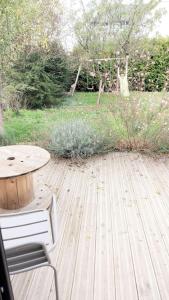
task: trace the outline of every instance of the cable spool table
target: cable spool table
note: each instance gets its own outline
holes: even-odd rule
[[[33,201],[35,193],[34,190],[33,177],[33,173],[37,170],[41,168],[49,162],[50,158],[49,152],[41,148],[36,146],[24,145],[14,145],[8,146],[0,147],[0,208],[13,210],[21,208],[26,206]]]

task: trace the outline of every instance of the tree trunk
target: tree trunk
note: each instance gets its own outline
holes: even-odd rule
[[[0,135],[3,135],[4,131],[3,120],[3,107],[1,102],[2,94],[2,76],[0,72]]]
[[[2,105],[0,102],[0,135],[3,135],[4,133],[3,119],[3,114]]]
[[[103,93],[104,87],[103,82],[101,78],[99,86],[99,91],[97,99],[97,105],[101,104],[100,103],[100,99],[102,91]]]
[[[76,89],[76,88],[78,81],[82,66],[81,63],[78,69],[78,71],[75,82],[72,86],[72,88],[70,92],[71,96],[73,96]]]

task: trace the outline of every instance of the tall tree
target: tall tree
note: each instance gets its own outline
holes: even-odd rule
[[[48,41],[54,38],[57,39],[59,32],[59,27],[58,25],[60,16],[61,8],[59,0],[48,0],[47,2],[44,0],[14,0],[0,0],[0,37],[1,35],[0,44],[0,65],[2,69],[3,69],[10,64],[17,58],[18,54],[26,48],[30,51],[39,44],[43,47],[47,47]]]
[[[0,99],[3,95],[2,92],[5,74],[19,57],[21,53],[25,51],[26,55],[30,53],[39,46],[42,48],[47,48],[49,42],[53,40],[57,41],[60,32],[59,25],[62,8],[61,7],[60,0],[47,0],[49,1],[41,0],[0,0]],[[0,104],[0,135],[3,131],[3,123],[1,103]]]
[[[75,27],[75,32],[78,43],[82,49],[91,55],[102,53],[108,48],[112,51],[120,51],[126,54],[131,52],[135,49],[136,45],[138,46],[142,39],[148,35],[152,30],[157,21],[159,21],[164,11],[158,7],[160,0],[150,0],[146,2],[143,0],[133,0],[133,3],[127,4],[122,0],[101,0],[99,4],[96,0],[93,0],[86,9],[83,8],[80,20],[77,20]]]

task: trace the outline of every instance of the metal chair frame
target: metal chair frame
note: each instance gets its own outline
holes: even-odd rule
[[[4,244],[8,242],[8,240],[12,240],[14,245],[10,247],[5,246],[5,251],[10,275],[18,274],[21,273],[33,270],[37,268],[44,267],[49,267],[53,269],[54,275],[54,279],[56,295],[56,300],[59,300],[57,276],[57,272],[54,266],[52,265],[49,254],[55,247],[57,242],[57,222],[56,217],[57,219],[56,202],[55,195],[53,195],[52,200],[48,208],[49,209],[38,209],[25,212],[21,212],[9,214],[4,214],[0,216],[0,227],[1,227]],[[45,216],[48,216],[48,220],[46,220],[46,226],[50,226],[49,231],[46,231],[51,234],[51,242],[48,246],[42,241],[37,242],[33,241],[33,242],[20,243],[15,246],[15,241],[24,238],[26,240],[27,236],[19,236],[12,239],[9,238],[10,236],[8,232],[12,229],[16,227],[14,223],[12,228],[11,223],[12,217],[14,217],[15,221],[18,216],[22,217],[22,216],[26,218],[28,215],[32,217],[36,217],[40,212],[40,216],[43,216],[43,211]],[[39,250],[42,254],[39,259],[38,257],[31,260],[31,256],[36,255],[39,251],[35,249],[39,246]],[[34,222],[27,225],[31,225],[37,223],[35,226],[36,228],[36,237],[38,237],[38,222]],[[26,224],[20,224],[16,226],[19,232],[19,227],[21,228],[26,227]],[[33,266],[33,261],[40,259],[44,262],[35,263]],[[8,224],[9,219],[10,221],[10,226],[4,227],[4,225]],[[10,265],[10,260],[13,260],[14,266]],[[27,257],[27,261],[24,261],[24,256]],[[5,238],[6,232],[7,232],[8,239]],[[43,222],[42,220],[39,220],[39,224]],[[14,270],[10,272],[10,268],[13,268]],[[29,237],[34,235],[32,231],[32,235],[28,235]],[[31,264],[31,266],[26,266],[26,264]],[[39,236],[43,233],[39,232]],[[23,253],[19,253],[20,250]],[[25,267],[22,265],[25,264]]]

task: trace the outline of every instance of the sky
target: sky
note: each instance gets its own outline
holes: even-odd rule
[[[159,26],[159,33],[162,35],[166,36],[168,35],[169,37],[169,1],[163,1],[161,5],[164,9],[165,7],[166,13],[165,17],[164,15],[163,17],[160,25]]]

